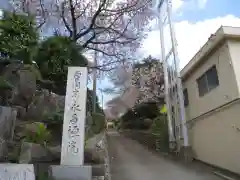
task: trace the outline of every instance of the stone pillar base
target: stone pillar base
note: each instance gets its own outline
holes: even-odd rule
[[[192,146],[188,146],[184,147],[185,146],[181,147],[180,152],[180,157],[184,159],[185,162],[189,162],[193,161],[194,155],[193,151],[191,147]]]
[[[49,167],[49,176],[54,180],[92,180],[92,167],[90,166],[73,166],[57,165],[53,165]]]

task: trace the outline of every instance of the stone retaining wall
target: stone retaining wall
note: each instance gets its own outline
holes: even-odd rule
[[[16,118],[17,113],[16,110],[10,107],[0,106],[0,160],[4,160],[5,157],[7,152],[6,151],[7,143],[5,142],[11,141],[13,137],[14,130]]]

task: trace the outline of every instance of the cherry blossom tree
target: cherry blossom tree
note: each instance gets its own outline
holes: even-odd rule
[[[137,105],[138,104],[146,102],[154,102],[163,103],[164,101],[164,83],[163,64],[157,59],[153,58],[150,56],[146,58],[145,58],[142,63],[138,63],[133,66],[132,80],[132,84],[139,89],[139,94],[138,98],[136,101]]]
[[[114,94],[119,96],[119,95],[123,94],[124,91],[131,85],[132,71],[132,66],[129,62],[128,64],[125,63],[120,66],[114,69],[108,77],[109,80],[111,81],[112,85],[111,87],[104,88],[103,91],[108,94]]]
[[[119,109],[124,109],[126,113],[127,109],[134,108],[136,105],[144,103],[154,102],[158,104],[164,104],[164,81],[163,68],[162,64],[159,60],[150,56],[137,63],[133,64],[131,68],[129,68],[124,71],[117,71],[121,73],[117,75],[118,80],[113,81],[113,84],[121,89],[122,93],[118,96],[107,103],[111,106],[119,107]],[[121,113],[125,113],[122,110]],[[125,106],[125,109],[122,107]]]
[[[164,94],[164,81],[163,68],[162,64],[159,60],[149,56],[141,61],[133,64],[134,65],[122,66],[114,71],[116,75],[110,79],[114,87],[115,93],[117,92],[120,96],[125,91],[133,86],[139,90],[139,92],[138,103],[150,101],[159,102],[161,102],[163,98]],[[111,88],[106,88],[108,89],[104,91],[106,91]],[[108,92],[111,93],[110,89]]]
[[[65,31],[72,39],[82,45],[82,47],[89,51],[89,53],[97,51],[99,59],[97,68],[103,71],[109,71],[116,67],[119,62],[128,61],[136,50],[141,44],[142,39],[145,37],[144,31],[146,30],[148,24],[154,16],[150,8],[151,6],[152,0],[11,0],[12,4],[18,10],[36,16],[38,23],[38,27],[47,31],[49,30],[49,26],[57,28],[61,31]]]

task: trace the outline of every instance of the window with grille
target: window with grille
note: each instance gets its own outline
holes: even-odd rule
[[[185,107],[189,105],[189,103],[188,92],[186,88],[183,90],[184,101],[184,105]]]
[[[215,64],[214,66],[207,70],[202,76],[197,79],[198,89],[200,98],[202,96],[203,96],[219,85],[218,75],[217,70]]]

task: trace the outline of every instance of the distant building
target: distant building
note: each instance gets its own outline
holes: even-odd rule
[[[189,132],[190,143],[195,153],[197,159],[218,167],[226,169],[236,173],[240,173],[240,160],[239,156],[240,148],[240,28],[228,27],[221,27],[209,40],[193,58],[181,72],[182,81],[183,83],[186,115]]]

